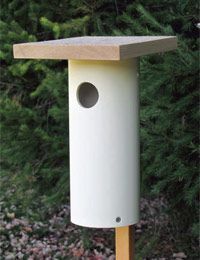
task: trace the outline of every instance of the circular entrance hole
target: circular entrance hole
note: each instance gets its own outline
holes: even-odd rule
[[[85,83],[80,84],[77,91],[77,97],[79,102],[82,106],[86,108],[90,108],[94,106],[97,102],[99,97],[99,94],[97,88],[92,84],[88,82],[83,82]]]

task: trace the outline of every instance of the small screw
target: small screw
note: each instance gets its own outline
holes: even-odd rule
[[[119,217],[117,217],[116,220],[117,223],[121,222],[121,218]]]

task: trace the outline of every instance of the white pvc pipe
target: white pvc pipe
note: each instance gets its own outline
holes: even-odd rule
[[[70,187],[71,209],[71,221],[76,224],[89,227],[99,227],[103,228],[125,226],[137,223],[139,219],[139,108],[139,102],[137,64],[137,59],[121,61],[85,61],[69,60],[69,90],[70,144]]]

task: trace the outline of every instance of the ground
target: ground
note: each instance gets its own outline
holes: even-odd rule
[[[114,229],[93,229],[83,228],[70,223],[70,209],[69,205],[62,205],[56,210],[49,210],[48,219],[41,221],[34,221],[21,216],[17,216],[17,208],[14,204],[10,208],[5,207],[6,203],[3,199],[0,202],[0,260],[20,259],[35,260],[66,259],[111,260],[115,260],[114,243]],[[174,248],[173,237],[170,236],[169,223],[169,219],[166,213],[167,205],[164,199],[162,198],[150,199],[142,198],[140,203],[141,209],[141,220],[135,227],[136,250],[137,252],[136,259],[151,260],[156,259],[161,260],[174,259],[179,260],[188,258],[184,252],[179,252]]]

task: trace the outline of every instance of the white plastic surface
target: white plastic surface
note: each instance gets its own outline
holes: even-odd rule
[[[139,127],[139,108],[137,64],[137,59],[132,60],[118,61],[81,61],[69,60],[69,90],[70,142],[70,187],[71,209],[71,221],[78,225],[89,227],[107,228],[131,225],[139,221]],[[80,85],[86,82],[93,84],[98,91],[98,99],[96,104],[89,108],[85,108],[79,103],[78,90]]]

